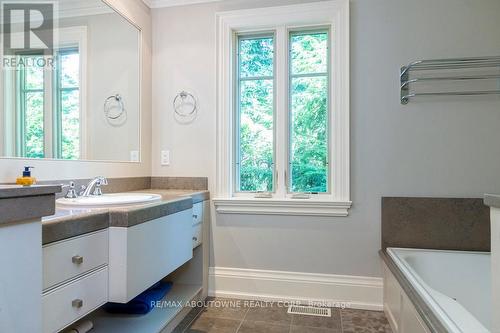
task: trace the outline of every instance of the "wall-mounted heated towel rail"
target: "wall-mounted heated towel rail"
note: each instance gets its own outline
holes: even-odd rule
[[[401,68],[400,77],[400,99],[402,104],[408,104],[411,98],[422,96],[461,96],[496,95],[500,95],[500,56],[495,56],[491,57],[462,58],[448,59],[422,60],[413,62]],[[453,91],[416,91],[412,89],[423,83],[438,82],[467,81],[474,82],[487,80],[494,81],[496,89],[465,90]]]

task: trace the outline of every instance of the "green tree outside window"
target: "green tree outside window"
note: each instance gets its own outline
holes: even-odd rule
[[[328,193],[329,165],[329,78],[328,31],[311,32],[301,31],[289,33],[289,96],[288,116],[289,120],[288,157],[289,166],[288,185],[287,192],[313,192]],[[274,191],[274,163],[275,158],[274,143],[275,86],[274,73],[275,61],[274,36],[243,36],[238,37],[237,56],[237,91],[236,180],[236,190],[241,192]]]

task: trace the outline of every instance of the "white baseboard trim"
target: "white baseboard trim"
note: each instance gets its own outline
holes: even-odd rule
[[[209,267],[209,296],[255,300],[280,301],[291,301],[305,303],[326,303],[332,306],[345,305],[350,308],[383,311],[383,278],[321,274],[293,272],[217,267]]]

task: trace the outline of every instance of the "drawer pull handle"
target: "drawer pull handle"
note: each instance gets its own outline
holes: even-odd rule
[[[76,308],[80,308],[83,307],[83,300],[79,299],[76,299],[72,301],[72,307]]]
[[[196,242],[197,240],[198,242],[198,238],[197,237],[193,237],[192,240]]]
[[[75,264],[79,265],[83,263],[83,257],[77,255],[72,257],[72,262]]]
[[[198,217],[198,215],[194,214],[193,217],[195,219],[199,218]]]

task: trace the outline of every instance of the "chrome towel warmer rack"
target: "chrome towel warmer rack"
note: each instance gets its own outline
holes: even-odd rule
[[[497,84],[498,89],[488,90],[449,91],[437,92],[412,92],[410,87],[421,82],[440,81],[467,81],[500,79],[500,56],[493,56],[491,57],[457,58],[447,59],[421,60],[415,61],[401,68],[400,77],[400,98],[401,104],[408,104],[411,98],[422,96],[467,96],[490,95],[500,95],[500,83]],[[473,70],[476,69],[487,69],[490,68],[497,73],[491,74],[482,74],[460,75],[455,74],[456,70],[465,69]],[[426,71],[432,71],[439,70],[441,74],[433,77],[415,77],[415,72]],[[448,70],[453,74],[442,74]]]

